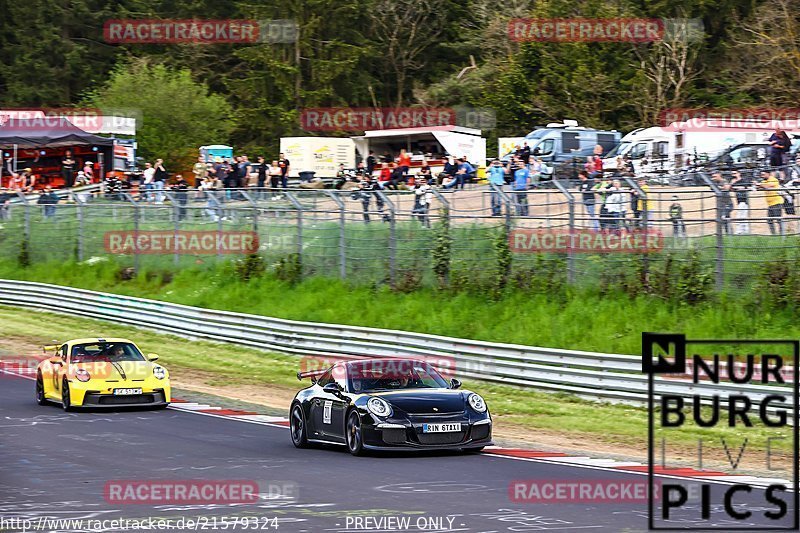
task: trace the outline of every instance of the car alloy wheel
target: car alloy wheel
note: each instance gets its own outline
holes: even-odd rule
[[[36,383],[35,390],[36,401],[38,405],[45,405],[47,402],[44,391],[43,379],[41,373],[37,373]]]
[[[62,385],[62,406],[65,411],[71,411],[72,409],[69,385],[68,381],[65,379]]]
[[[349,416],[347,421],[346,434],[347,445],[349,450],[352,455],[357,456],[363,454],[363,444],[360,417],[356,411],[352,411]]]
[[[290,430],[293,443],[297,448],[303,448],[307,446],[307,438],[306,434],[302,407],[296,403],[292,410],[290,418]]]

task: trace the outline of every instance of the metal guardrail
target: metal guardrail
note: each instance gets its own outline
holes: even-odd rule
[[[642,403],[647,401],[647,376],[641,373],[641,357],[496,343],[401,331],[362,327],[297,321],[194,307],[166,302],[39,283],[0,279],[0,304],[35,309],[120,323],[188,338],[206,339],[291,354],[339,357],[381,357],[418,356],[454,362],[458,376],[570,394],[597,400]],[[698,394],[705,398],[715,394],[747,393],[756,405],[764,396],[789,389],[772,385],[738,385],[664,378],[658,377],[657,385],[659,392],[679,394],[686,397]]]

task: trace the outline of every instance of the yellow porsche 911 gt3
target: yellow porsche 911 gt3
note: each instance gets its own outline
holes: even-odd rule
[[[45,353],[54,355],[41,361],[37,367],[36,384],[36,401],[40,406],[52,401],[61,403],[65,411],[78,407],[99,407],[144,406],[158,408],[165,408],[171,400],[171,390],[168,370],[155,362],[159,357],[155,354],[143,355],[140,349],[130,340],[119,338],[84,338],[44,347]]]

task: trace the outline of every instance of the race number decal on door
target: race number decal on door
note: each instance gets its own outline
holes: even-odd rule
[[[324,403],[323,418],[323,423],[325,424],[329,424],[331,423],[331,419],[332,401],[325,401]]]

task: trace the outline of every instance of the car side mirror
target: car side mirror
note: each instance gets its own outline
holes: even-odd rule
[[[458,379],[454,378],[453,377],[450,381],[450,385],[452,389],[456,389],[460,388],[462,384]]]
[[[157,354],[151,353],[147,355],[147,359],[152,362],[153,361],[155,361],[159,359],[159,355]]]
[[[63,364],[62,359],[61,360],[60,356],[54,356],[49,359],[49,361],[50,363],[55,365],[56,364]]]
[[[328,394],[337,395],[341,392],[341,388],[339,384],[335,382],[332,382],[327,384],[323,387],[323,391]]]

